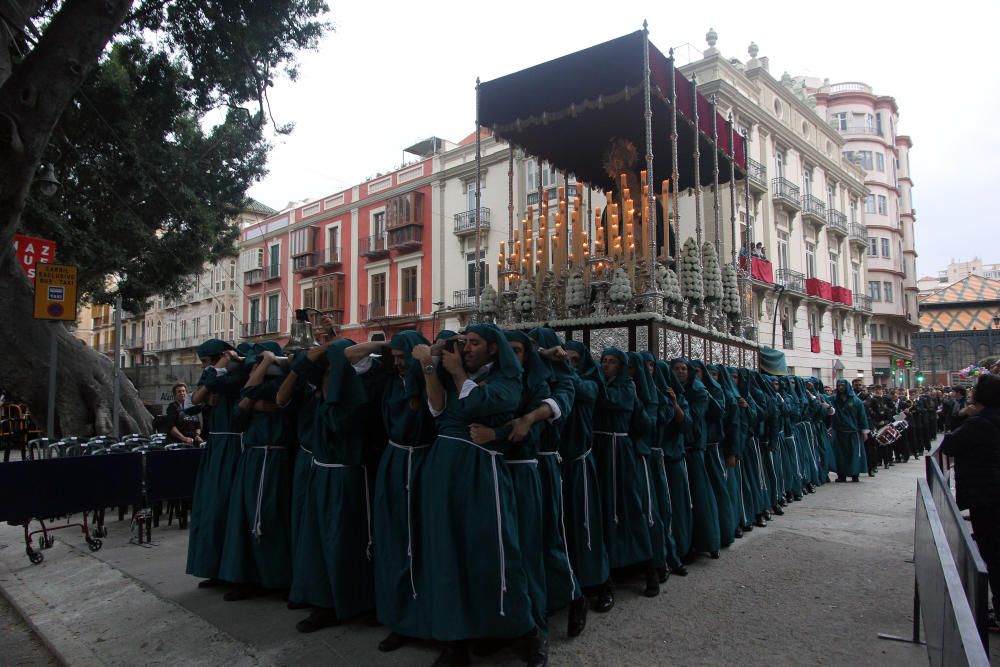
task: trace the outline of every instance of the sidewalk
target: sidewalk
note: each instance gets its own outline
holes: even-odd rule
[[[552,665],[714,665],[738,661],[740,665],[842,664],[910,667],[927,662],[925,648],[877,639],[878,631],[906,635],[910,630],[913,587],[912,542],[916,479],[924,474],[922,460],[897,466],[859,484],[829,484],[791,506],[765,529],[757,528],[727,550],[718,561],[703,559],[693,564],[687,578],[672,577],[653,601],[641,597],[639,584],[618,591],[616,608],[606,615],[590,614],[585,634],[574,640],[565,639],[565,611],[550,619]],[[429,665],[437,654],[434,646],[408,646],[393,654],[380,654],[375,647],[386,629],[354,623],[302,636],[293,627],[308,612],[287,610],[278,596],[235,603],[223,602],[220,590],[198,590],[194,579],[184,575],[186,532],[164,526],[154,530],[154,546],[128,545],[128,523],[111,521],[103,549],[92,555],[73,531],[63,531],[41,565],[31,566],[24,555],[20,529],[0,527],[0,589],[29,620],[49,649],[70,664],[254,665],[295,664]],[[506,651],[478,664],[518,664],[512,653]]]

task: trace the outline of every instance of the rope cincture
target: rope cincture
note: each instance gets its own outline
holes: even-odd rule
[[[575,575],[568,554],[568,542],[565,524],[563,482],[562,475],[560,469],[559,505],[561,533],[563,542],[563,547],[570,579],[570,588],[575,594],[577,585]],[[557,450],[553,452],[538,452],[537,456],[555,456],[558,464],[562,465],[563,459]]]
[[[500,597],[499,616],[505,616],[504,605],[504,598],[507,591],[505,570],[506,566],[502,527],[502,513],[496,457],[503,456],[501,452],[488,449],[468,440],[452,436],[440,435],[438,437],[470,445],[490,455],[494,486],[495,505],[497,524],[497,536],[500,565]]]
[[[368,540],[366,547],[366,557],[370,562],[372,558],[373,539],[372,534],[371,506],[367,468],[366,466],[359,464],[349,465],[345,464],[325,463],[318,461],[314,456],[312,459],[312,464],[319,467],[332,469],[361,468],[363,475],[365,497],[366,521]]]
[[[417,599],[418,595],[415,585],[413,570],[412,525],[412,505],[411,501],[412,491],[412,457],[415,450],[428,448],[432,445],[409,446],[401,445],[389,439],[388,445],[407,451],[406,468],[406,485],[405,485],[407,501],[407,555],[409,563],[409,574],[413,599]]]
[[[262,463],[256,503],[255,515],[252,528],[250,533],[258,540],[263,535],[262,530],[262,511],[263,493],[267,464],[269,450],[276,449],[284,450],[286,448],[279,446],[255,446],[250,449],[264,449],[264,455]]]
[[[584,525],[587,537],[587,547],[588,551],[592,551],[591,540],[591,528],[590,524],[588,478],[586,462],[587,457],[591,454],[592,449],[588,449],[580,456],[572,459],[572,462],[582,462],[581,470],[583,477],[584,505]]]
[[[611,437],[612,455],[612,482],[613,520],[616,525],[619,521],[617,511],[617,441],[619,437],[628,437],[628,433],[598,431],[594,430],[594,435],[602,435]]]

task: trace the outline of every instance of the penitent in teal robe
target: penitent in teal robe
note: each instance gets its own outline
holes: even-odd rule
[[[837,393],[832,404],[836,410],[832,420],[834,435],[834,452],[836,460],[836,471],[839,478],[858,476],[867,470],[867,461],[862,438],[862,431],[870,430],[864,405],[855,395],[850,384],[840,379],[837,383]],[[846,392],[842,395],[839,390],[842,383],[846,388]]]

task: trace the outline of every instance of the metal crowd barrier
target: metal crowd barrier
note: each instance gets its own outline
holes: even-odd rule
[[[987,615],[988,599],[988,581],[986,569],[936,460],[932,455],[926,459],[928,480],[918,479],[914,537],[914,566],[915,574],[912,637],[904,637],[880,633],[879,638],[926,644],[930,667],[989,667]],[[922,618],[925,641],[920,640]]]

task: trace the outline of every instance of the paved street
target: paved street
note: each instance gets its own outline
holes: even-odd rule
[[[586,633],[574,641],[565,640],[565,613],[553,617],[552,665],[626,665],[649,664],[714,665],[738,660],[740,665],[918,665],[927,661],[924,648],[876,639],[878,631],[906,634],[911,626],[912,566],[904,561],[911,557],[915,484],[924,469],[922,461],[896,467],[860,484],[829,484],[792,507],[766,529],[755,529],[714,561],[696,561],[688,578],[671,577],[659,599],[641,598],[638,585],[619,591],[617,607],[605,616],[591,615]],[[388,656],[374,649],[386,630],[356,622],[303,637],[293,627],[307,612],[287,610],[278,596],[237,603],[224,603],[219,590],[198,590],[195,580],[183,574],[187,533],[164,526],[154,532],[154,546],[128,545],[128,524],[112,521],[104,549],[93,556],[71,530],[60,536],[41,566],[28,565],[17,528],[0,528],[0,586],[32,619],[58,652],[71,664],[311,664],[428,665],[436,653],[431,646],[408,647]],[[512,663],[513,653],[500,653],[483,664]]]

